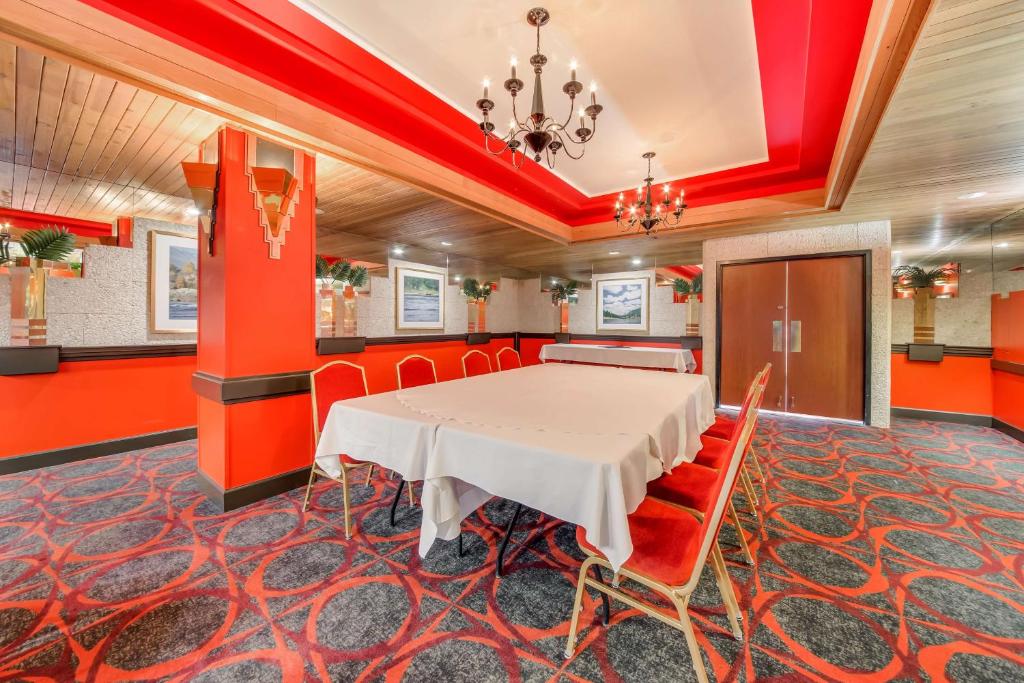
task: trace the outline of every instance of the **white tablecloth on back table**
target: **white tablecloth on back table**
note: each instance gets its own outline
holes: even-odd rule
[[[680,372],[693,372],[696,368],[696,361],[692,352],[688,349],[674,348],[617,346],[589,344],[548,344],[541,347],[540,356],[541,361],[558,360],[640,368],[670,369]]]

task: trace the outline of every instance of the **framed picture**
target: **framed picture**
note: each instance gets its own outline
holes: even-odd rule
[[[149,235],[149,327],[151,333],[193,334],[197,333],[198,305],[198,240],[194,237],[176,233],[151,231]]]
[[[596,330],[601,331],[634,331],[647,332],[649,324],[649,277],[641,278],[596,280],[595,285],[596,290],[597,322]]]
[[[435,330],[444,328],[444,297],[446,276],[442,273],[396,267],[396,330]]]

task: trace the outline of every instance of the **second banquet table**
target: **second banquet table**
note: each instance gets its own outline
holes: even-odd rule
[[[715,422],[710,383],[705,376],[597,366],[546,364],[337,402],[333,404],[316,452],[320,467],[337,469],[337,452],[376,462],[400,472],[407,480],[423,480],[420,554],[424,557],[436,539],[457,539],[462,520],[494,495],[506,498],[583,527],[589,540],[617,569],[633,552],[626,517],[645,498],[647,482],[681,462],[692,461],[700,447],[700,434]]]
[[[543,345],[539,355],[542,361],[561,361],[591,363],[605,365],[671,370],[690,373],[695,371],[697,364],[693,354],[689,349],[657,347],[636,347],[615,345],[558,343]]]

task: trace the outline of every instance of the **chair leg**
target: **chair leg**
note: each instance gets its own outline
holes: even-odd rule
[[[498,551],[496,566],[496,577],[502,577],[503,561],[504,555],[512,533],[515,524],[522,510],[522,504],[517,503],[514,513],[506,529],[506,532]]]
[[[746,495],[750,506],[750,512],[752,516],[756,517],[758,516],[757,509],[759,502],[759,500],[748,475],[745,470],[741,468],[738,473],[741,484]]]
[[[315,463],[311,468],[310,476],[306,490],[302,509],[305,513],[308,509],[309,502],[311,497],[312,487],[315,482],[316,476],[317,476]]]
[[[564,655],[566,659],[570,659],[573,655],[575,648],[579,617],[582,607],[582,598],[584,590],[586,573],[591,565],[595,564],[594,558],[589,557],[582,563],[577,582],[577,587],[572,609],[572,617]]]
[[[701,653],[692,624],[687,612],[687,607],[689,596],[682,598],[673,596],[672,601],[675,605],[679,614],[680,622],[692,660],[693,665],[697,678],[700,683],[708,683],[708,679]]]
[[[410,506],[415,506],[414,489],[413,483],[409,481],[408,488],[408,494],[409,498]]]
[[[390,523],[393,528],[395,525],[395,519],[396,511],[402,492],[405,482],[404,478],[400,478],[399,481],[397,490],[390,508]]]
[[[741,523],[738,515],[732,502],[730,500],[729,505],[729,512],[732,522],[736,529],[737,536],[739,540],[739,544],[744,555],[746,563],[753,566],[754,561],[745,537],[745,531]]]
[[[603,606],[602,621],[603,626],[608,626],[610,620],[611,614],[610,598],[606,593],[600,592]],[[605,584],[601,573],[601,569],[599,565],[595,564],[593,566],[593,572],[597,581],[602,584]]]
[[[760,482],[765,483],[765,477],[758,455],[752,445],[748,448],[748,452],[750,459],[756,472],[757,478]]]
[[[343,500],[344,520],[346,539],[351,539],[351,518],[348,486],[347,473],[346,469],[343,465],[341,472],[341,477]]]
[[[464,554],[463,534],[460,531],[458,538],[458,554],[461,558]]]
[[[727,613],[734,636],[737,640],[743,640],[743,634],[739,623],[741,615],[732,584],[716,541],[713,547],[709,558]]]
[[[365,485],[369,487],[374,470],[375,465],[371,463],[369,466],[364,486]]]

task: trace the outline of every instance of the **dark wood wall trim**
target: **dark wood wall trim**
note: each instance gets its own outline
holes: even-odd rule
[[[34,374],[47,374],[57,372],[59,367],[59,357],[60,347],[53,345],[45,346],[14,346],[0,347],[0,376],[10,376]]]
[[[997,430],[1023,443],[1024,443],[1024,430],[996,418],[992,418],[992,427]]]
[[[469,333],[466,337],[466,345],[480,345],[489,344],[493,337],[491,332],[479,332],[477,333]],[[514,333],[512,333],[512,337],[514,338]]]
[[[999,359],[991,359],[991,369],[1018,375],[1024,375],[1024,363],[1020,363],[1016,362]]]
[[[994,350],[990,347],[959,346],[950,345],[943,346],[943,355],[948,356],[969,357],[990,358]],[[906,355],[908,352],[910,344],[891,344],[891,354]]]
[[[360,353],[366,349],[367,337],[336,337],[334,338],[324,337],[322,338],[317,338],[317,355],[331,355],[351,353]]]
[[[228,378],[224,378],[201,372],[194,373],[192,377],[192,389],[202,397],[224,404],[230,404],[275,398],[310,392],[310,376],[308,371],[298,372]]]
[[[72,362],[98,360],[118,360],[144,358],[184,356],[195,356],[197,352],[197,346],[194,342],[187,344],[159,344],[124,346],[64,347],[60,347],[60,362]]]
[[[82,460],[193,439],[197,437],[197,429],[193,426],[184,428],[151,433],[58,449],[38,452],[4,458],[0,458],[0,475],[9,474],[55,465],[63,464]]]
[[[948,422],[978,426],[991,427],[993,423],[992,417],[987,415],[939,411],[897,407],[891,407],[891,417],[896,418]]]
[[[305,467],[277,475],[239,487],[225,490],[201,471],[196,471],[200,490],[222,511],[227,512],[300,487],[307,484],[310,472],[310,467]]]

